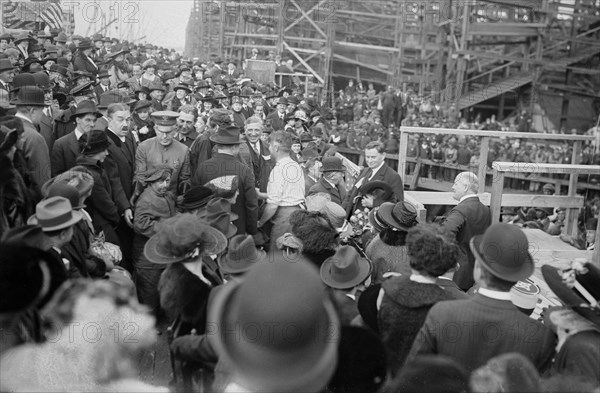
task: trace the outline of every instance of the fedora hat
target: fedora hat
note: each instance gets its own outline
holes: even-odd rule
[[[192,89],[188,85],[184,84],[179,84],[173,88],[173,91],[182,90],[186,91],[188,95],[192,93]]]
[[[9,59],[0,59],[0,72],[2,72],[10,70],[15,70],[16,67],[15,67]]]
[[[227,253],[220,259],[219,264],[220,267],[223,272],[231,274],[237,274],[246,272],[257,263],[264,262],[267,260],[266,252],[257,249],[255,243],[254,238],[250,235],[240,235],[235,236],[230,240]]]
[[[182,196],[178,197],[177,203],[179,207],[186,211],[193,210],[203,207],[212,199],[214,195],[212,190],[210,188],[199,185],[195,185],[188,189]]]
[[[576,312],[600,327],[600,307],[597,303],[594,307],[587,299],[585,299],[576,287],[571,288],[566,285],[562,277],[563,272],[557,268],[550,265],[544,265],[541,269],[544,279],[554,294],[560,299],[562,303],[571,308]],[[569,271],[565,273],[576,273],[576,282],[582,286],[597,302],[600,300],[600,270],[590,263],[586,262],[580,271]]]
[[[165,89],[162,83],[153,82],[148,86],[149,92],[156,91],[156,90],[165,92]]]
[[[214,296],[214,307],[209,308],[208,321],[228,334],[216,334],[215,346],[218,352],[234,371],[233,378],[242,386],[250,391],[295,392],[318,392],[326,386],[336,368],[340,325],[334,306],[322,289],[322,284],[316,269],[305,260],[297,260],[289,264],[279,253],[274,263],[257,264],[247,273],[243,283],[226,285]],[[263,323],[275,326],[273,334],[259,334],[251,336],[243,331],[253,325],[262,330]],[[282,330],[291,327],[296,334]]]
[[[187,261],[193,261],[207,255],[220,254],[227,246],[227,238],[217,230],[213,228],[205,221],[196,215],[188,213],[184,213],[165,220],[160,223],[157,231],[146,243],[144,247],[144,255],[150,262],[158,264],[168,264]]]
[[[130,100],[129,97],[125,96],[117,90],[108,90],[110,91],[103,92],[100,97],[100,101],[97,109],[107,109],[110,104],[119,103],[123,104],[128,105]]]
[[[73,117],[77,117],[82,116],[88,114],[92,114],[96,116],[97,118],[102,117],[102,114],[98,111],[94,102],[90,100],[84,100],[86,101],[82,101],[78,104],[76,109],[72,116]]]
[[[320,169],[321,172],[345,172],[346,170],[345,166],[342,163],[342,159],[334,156],[335,157],[325,157],[321,160],[322,164],[322,166]]]
[[[371,273],[372,269],[371,263],[364,258],[362,258],[352,246],[340,246],[334,255],[325,260],[320,270],[320,275],[323,282],[329,287],[337,289],[350,289],[365,281]]]
[[[111,75],[107,69],[102,69],[100,70],[99,71],[97,77],[96,75],[97,79],[111,78],[110,77]]]
[[[210,226],[217,229],[229,239],[233,237],[237,232],[237,227],[231,223],[239,218],[236,214],[231,212],[231,206],[230,202],[223,198],[212,198],[206,205],[206,207],[200,216],[207,221]]]
[[[239,127],[232,125],[224,128],[220,127],[215,135],[211,135],[209,138],[211,141],[218,144],[227,145],[241,144],[243,141],[241,138],[241,132]]]
[[[96,154],[105,150],[111,145],[108,138],[104,131],[97,130],[93,130],[81,136],[79,140],[80,152],[81,154],[90,155]]]
[[[23,32],[16,36],[14,40],[14,44],[17,45],[21,42],[24,41],[28,41],[32,43],[37,41],[26,32]]]
[[[36,86],[23,86],[19,88],[19,89],[14,99],[10,103],[17,106],[46,106],[45,99],[44,91]],[[34,81],[35,84],[35,78]]]
[[[392,198],[393,194],[393,190],[389,184],[383,181],[377,180],[375,181],[369,181],[364,184],[359,188],[358,193],[361,195],[373,194],[373,193],[377,194],[377,199],[383,201],[388,201]],[[376,190],[380,190],[381,192],[375,193]]]
[[[487,270],[495,276],[504,280],[511,282],[523,281],[532,275],[534,270],[534,263],[532,258],[528,251],[529,243],[525,234],[518,226],[505,223],[498,223],[491,226],[481,235],[474,236],[469,242],[470,248],[476,258],[483,266]]]
[[[74,211],[69,200],[63,197],[58,196],[54,196],[41,201],[36,206],[36,213],[28,219],[27,223],[31,225],[39,225],[42,229],[43,232],[51,232],[67,228],[80,221],[83,217],[82,213],[78,211]]]
[[[411,203],[404,201],[396,203],[388,202],[382,204],[377,211],[377,217],[385,224],[394,230],[403,231],[408,231],[409,229],[417,224],[417,210]]]
[[[320,157],[319,153],[315,143],[309,143],[301,152],[301,156],[300,158],[301,162],[305,162],[311,160],[316,160],[320,159],[321,155]]]
[[[278,99],[277,105],[283,105],[287,106],[289,103],[287,98],[286,97],[282,97]]]
[[[80,41],[78,46],[76,47],[80,50],[83,50],[93,48],[94,46],[93,42],[89,39],[87,38],[85,38]]]
[[[314,136],[311,134],[307,132],[302,132],[299,138],[300,142],[310,142],[314,141]]]

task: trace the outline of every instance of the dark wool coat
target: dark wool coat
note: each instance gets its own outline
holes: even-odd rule
[[[188,333],[193,329],[196,329],[197,334],[203,334],[206,326],[206,313],[209,296],[212,289],[223,282],[215,272],[205,264],[203,267],[203,274],[213,285],[209,286],[198,277],[185,268],[182,263],[169,264],[161,276],[158,287],[161,307],[166,313],[170,320],[180,319],[186,327],[180,331],[180,335]]]
[[[429,309],[435,304],[441,301],[454,299],[451,294],[434,284],[426,284],[414,282],[409,279],[409,275],[387,279],[381,286],[385,292],[379,312],[379,328],[382,340],[386,350],[389,371],[393,376],[400,370],[410,351],[414,340],[425,320]]]

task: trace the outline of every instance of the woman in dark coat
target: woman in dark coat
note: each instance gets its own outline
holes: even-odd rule
[[[152,112],[152,103],[147,100],[139,100],[135,105],[132,115],[134,130],[137,134],[140,142],[147,140],[156,136],[154,129],[154,124],[151,120],[150,115],[151,110]]]
[[[399,276],[389,279],[382,284],[383,295],[378,314],[379,330],[387,353],[388,367],[388,373],[393,376],[398,372],[403,365],[409,353],[416,336],[424,322],[430,308],[439,301],[452,300],[451,294],[436,284],[437,277],[442,275],[452,268],[456,266],[459,249],[446,230],[436,224],[420,224],[408,231],[407,240],[409,261],[413,274]]]

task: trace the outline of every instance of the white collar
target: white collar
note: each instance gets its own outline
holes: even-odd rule
[[[414,274],[414,273],[409,277],[410,281],[411,281],[424,284],[435,284],[436,280],[435,278],[427,277],[424,276],[419,274]]]
[[[372,170],[372,173],[369,179],[370,180],[382,167],[385,163],[385,159],[379,166]]]
[[[74,130],[76,139],[78,140],[82,137],[83,133],[77,128]]]
[[[337,186],[328,180],[324,177],[320,177],[329,184],[331,185],[331,187],[335,189],[336,187],[337,189]]]
[[[468,198],[475,197],[477,197],[477,194],[469,194],[467,195],[466,195],[460,198],[459,203],[462,202]]]
[[[510,292],[505,292],[487,289],[487,288],[480,287],[478,290],[478,293],[486,297],[499,300],[511,301],[511,297]]]
[[[32,120],[28,118],[28,117],[19,112],[16,112],[15,117],[17,117],[26,121],[32,124],[33,124]]]

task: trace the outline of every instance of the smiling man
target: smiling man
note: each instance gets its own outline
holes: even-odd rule
[[[266,192],[267,185],[270,172],[274,164],[270,152],[268,143],[266,143],[261,138],[264,128],[263,122],[259,117],[253,116],[246,120],[245,127],[246,142],[248,146],[251,158],[256,187],[259,188],[260,192]]]
[[[365,148],[365,160],[367,167],[362,170],[357,179],[351,191],[347,195],[342,205],[347,212],[353,207],[355,198],[357,197],[359,188],[368,182],[380,180],[390,185],[393,191],[396,202],[400,202],[404,200],[404,191],[402,179],[399,174],[385,163],[385,144],[381,142],[375,141],[367,144]],[[369,208],[376,207],[372,198],[365,196],[363,199],[363,206]]]

